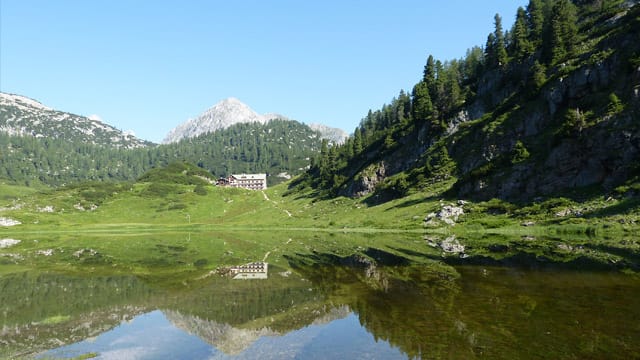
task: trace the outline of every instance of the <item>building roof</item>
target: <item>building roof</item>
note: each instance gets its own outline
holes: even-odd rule
[[[264,180],[266,181],[267,174],[263,173],[261,174],[232,174],[231,177],[232,177],[239,180]]]

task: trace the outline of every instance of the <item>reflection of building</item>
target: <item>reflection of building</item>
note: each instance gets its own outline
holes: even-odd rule
[[[243,188],[247,189],[256,190],[262,190],[267,189],[267,185],[266,174],[235,174],[225,178],[218,180],[218,185]]]
[[[232,279],[266,279],[268,274],[268,263],[264,262],[253,262],[245,265],[235,266],[230,268],[231,273],[236,275]]]

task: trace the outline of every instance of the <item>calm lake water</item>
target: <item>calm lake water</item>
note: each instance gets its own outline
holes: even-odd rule
[[[24,272],[0,277],[0,358],[70,358],[94,352],[98,359],[383,359],[423,358],[428,359],[627,359],[640,358],[640,281],[638,276],[607,272],[581,272],[556,270],[533,270],[476,266],[455,268],[459,276],[440,273],[421,267],[320,267],[308,266],[293,274],[272,269],[267,280],[233,280],[215,275],[167,287],[131,276],[72,276],[53,273]]]

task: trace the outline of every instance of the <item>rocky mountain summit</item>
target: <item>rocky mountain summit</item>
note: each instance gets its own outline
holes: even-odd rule
[[[162,143],[174,143],[186,138],[192,138],[204,134],[227,128],[235,124],[242,123],[265,123],[273,119],[287,119],[284,116],[272,113],[261,115],[257,113],[248,106],[235,98],[231,97],[221,101],[200,115],[181,124],[169,132]]]
[[[124,132],[98,120],[53,109],[44,105],[37,101],[20,95],[0,93],[0,131],[9,135],[26,136],[32,136],[38,138],[53,138],[92,144],[106,147],[127,148],[137,148],[146,146],[151,144],[130,134]]]
[[[226,129],[236,124],[247,123],[255,123],[264,124],[276,119],[289,120],[286,116],[276,113],[259,114],[242,102],[236,98],[230,97],[219,102],[195,118],[186,121],[170,131],[163,141],[164,144],[175,143],[186,138],[193,138],[204,134]],[[309,124],[309,128],[320,133],[321,138],[326,139],[335,144],[342,144],[349,135],[341,129],[335,128],[320,124]]]
[[[322,124],[313,123],[308,125],[311,129],[320,133],[322,138],[327,140],[335,144],[342,144],[345,142],[349,135],[344,131],[342,129],[330,127]]]

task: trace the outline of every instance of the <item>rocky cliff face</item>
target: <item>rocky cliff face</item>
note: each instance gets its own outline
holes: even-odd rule
[[[469,147],[459,148],[455,145],[449,145],[449,151],[457,155],[462,180],[458,184],[459,196],[487,199],[493,197],[508,199],[530,199],[536,196],[550,195],[571,189],[595,185],[599,185],[605,193],[637,174],[640,167],[640,126],[637,115],[640,110],[640,67],[630,68],[628,58],[614,53],[605,59],[587,62],[572,71],[557,76],[549,80],[538,97],[523,104],[522,109],[514,111],[507,123],[493,131],[476,131],[471,139],[478,145],[473,153],[468,153]],[[607,98],[612,92],[627,100],[624,113],[612,113],[607,110]],[[517,141],[524,143],[531,153],[528,160],[517,163],[513,162],[513,154]],[[639,49],[633,36],[628,34],[618,38],[616,47]],[[483,167],[490,169],[483,176],[473,176]],[[578,122],[572,123],[570,118],[579,118]]]
[[[572,189],[595,186],[605,193],[624,183],[640,176],[640,60],[639,23],[640,6],[637,1],[621,4],[620,11],[609,18],[598,18],[598,38],[585,38],[583,49],[589,49],[564,63],[556,64],[545,70],[546,79],[540,89],[532,90],[529,81],[534,60],[512,63],[483,73],[478,80],[475,96],[443,123],[445,131],[437,138],[427,126],[417,124],[414,133],[393,137],[402,145],[391,151],[380,151],[379,147],[367,149],[363,163],[341,195],[360,197],[377,190],[400,172],[409,173],[408,182],[424,176],[421,185],[452,176],[458,179],[453,189],[455,196],[479,199],[500,198],[510,200],[529,200],[539,196],[556,196]],[[611,96],[621,99],[619,109],[611,109]],[[433,170],[444,164],[449,173],[442,175],[442,168]]]

